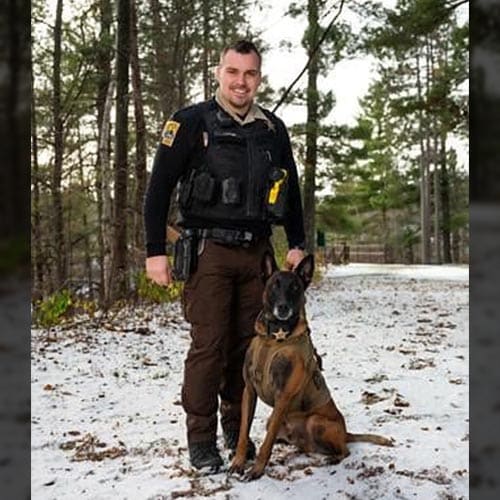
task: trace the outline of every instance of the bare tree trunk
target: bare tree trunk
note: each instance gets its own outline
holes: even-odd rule
[[[392,257],[392,251],[390,247],[389,238],[389,226],[387,214],[387,209],[384,203],[381,210],[382,218],[382,229],[384,249],[384,263],[389,263]]]
[[[430,263],[431,258],[430,237],[430,221],[429,198],[428,188],[429,184],[429,155],[424,142],[426,135],[427,128],[425,125],[426,118],[421,110],[419,113],[419,133],[420,155],[420,213],[421,235],[421,261],[424,265]],[[416,56],[417,70],[417,88],[419,101],[423,102],[422,84],[421,77],[420,58],[418,52]]]
[[[54,51],[52,85],[53,85],[53,98],[52,105],[54,128],[54,162],[51,187],[53,208],[54,230],[54,248],[56,267],[56,286],[59,288],[63,286],[66,279],[66,251],[64,237],[64,229],[63,208],[61,188],[64,146],[62,109],[61,96],[61,55],[62,33],[62,22],[63,0],[57,0],[56,9],[56,15],[54,31]]]
[[[142,83],[138,52],[138,45],[137,38],[138,34],[136,5],[135,0],[131,0],[131,58],[132,80],[133,95],[136,135],[135,191],[134,222],[134,242],[137,250],[144,248],[143,221],[143,211],[144,197],[146,189],[147,176],[146,163],[146,129],[142,96]]]
[[[100,0],[100,19],[101,27],[99,37],[100,42],[97,57],[97,65],[99,78],[97,95],[98,151],[96,170],[96,183],[95,183],[97,198],[98,226],[99,293],[99,301],[101,305],[105,304],[109,295],[108,285],[110,272],[109,267],[111,240],[110,234],[111,214],[111,198],[110,191],[111,187],[110,170],[110,117],[112,101],[114,90],[114,81],[111,75],[111,63],[112,55],[111,36],[112,8],[110,0]]]
[[[168,53],[165,47],[165,34],[166,30],[161,17],[162,6],[160,4],[159,0],[150,0],[151,10],[153,38],[152,40],[155,57],[155,65],[156,69],[155,76],[155,86],[158,90],[158,96],[161,112],[161,116],[160,121],[165,119],[172,114],[174,98],[173,94],[174,84],[168,66]]]
[[[447,159],[446,150],[446,134],[442,133],[441,137],[440,156],[441,166],[440,187],[439,185],[442,214],[442,224],[441,228],[443,245],[443,262],[446,263],[457,262],[452,258],[451,245],[451,207],[450,184],[450,176]]]
[[[222,45],[223,47],[227,46],[229,42],[228,37],[228,20],[227,22],[228,14],[228,9],[227,0],[222,0],[222,12],[221,35],[221,39]]]
[[[182,37],[183,29],[181,15],[177,12],[173,19],[173,29],[175,29],[174,43],[171,50],[170,67],[173,70],[169,73],[174,76],[176,83],[170,88],[175,90],[175,92],[171,92],[170,109],[169,114],[173,111],[172,107],[179,108],[184,104],[181,94],[185,87],[185,83],[182,77],[183,71],[184,69],[180,60],[183,56],[182,49],[183,35]]]
[[[129,52],[130,42],[130,0],[118,0],[118,16],[116,64],[116,78],[117,84],[116,107],[115,154],[114,199],[113,221],[114,235],[112,258],[112,282],[111,297],[112,301],[126,296],[128,292],[127,251],[127,224],[128,208],[127,191],[128,163],[127,159],[128,121]]]
[[[171,105],[178,109],[182,107],[186,104],[187,84],[187,80],[185,76],[185,69],[189,52],[186,42],[185,31],[186,23],[190,21],[185,17],[181,7],[182,0],[175,0],[178,7],[176,14],[172,20],[172,30],[175,30],[174,41],[171,51],[170,68],[173,68],[172,75],[174,75],[176,83],[175,90],[172,94]],[[171,201],[168,214],[167,221],[172,222],[177,220],[178,216],[177,187],[176,187],[171,197]]]
[[[180,18],[178,27],[179,37],[179,42],[180,48],[175,53],[172,67],[176,68],[177,80],[178,84],[177,85],[178,92],[177,93],[178,99],[176,103],[176,107],[179,108],[186,106],[187,86],[185,70],[187,61],[187,57],[189,57],[189,49],[185,34],[185,21]]]
[[[441,214],[440,191],[440,172],[437,163],[435,163],[433,174],[434,214],[434,241],[435,263],[440,264],[442,263],[441,245]]]
[[[317,86],[317,80],[319,71],[318,64],[318,54],[316,53],[312,58],[308,71],[307,104],[306,143],[304,179],[304,221],[306,241],[306,249],[308,253],[314,253],[315,245],[315,186],[317,154],[318,106],[319,96]],[[318,7],[317,0],[308,0],[308,22],[309,38],[307,42],[309,56],[311,55],[318,42],[319,35],[318,14]]]
[[[43,263],[44,261],[41,222],[40,191],[40,175],[38,159],[38,149],[36,111],[36,105],[33,91],[31,94],[31,134],[32,168],[32,188],[33,192],[32,205],[32,229],[31,227],[32,242],[31,246],[33,271],[32,274],[33,279],[32,284],[32,300],[36,301],[44,296],[44,278]],[[31,73],[31,80],[33,86],[33,73]]]
[[[433,228],[435,264],[442,264],[441,240],[442,228],[442,215],[440,185],[441,180],[440,169],[439,147],[438,126],[436,118],[433,119],[433,140],[432,155],[434,167],[432,178],[434,223]]]
[[[73,166],[71,164],[71,170],[67,174],[68,195],[66,201],[66,208],[64,212],[65,221],[64,226],[65,230],[66,254],[66,284],[71,284],[73,269],[73,256],[74,246],[72,238],[73,227],[73,216],[72,212],[73,206],[71,202],[71,192],[73,184],[72,182]]]
[[[211,94],[211,90],[209,68],[209,57],[210,49],[209,45],[210,23],[210,11],[209,0],[203,0],[203,52],[202,59],[203,73],[203,77],[204,99],[207,100],[209,99]]]
[[[99,247],[100,275],[100,303],[103,305],[108,304],[110,297],[111,263],[112,235],[112,206],[111,189],[112,181],[110,155],[110,129],[111,109],[113,102],[113,98],[115,87],[115,82],[112,77],[109,82],[100,127],[98,151],[98,162],[96,187],[97,191],[99,223],[98,237]]]
[[[84,268],[89,290],[89,295],[90,299],[93,299],[93,289],[92,264],[90,244],[88,219],[87,218],[87,211],[84,209],[81,224],[81,231],[83,232],[84,260]],[[79,170],[78,169],[79,177],[79,184],[86,197],[88,196],[88,187],[84,175],[84,166],[82,146],[82,141],[80,131],[80,125],[78,124],[77,132],[78,136],[78,148]]]
[[[429,139],[432,134],[432,153],[431,160],[434,166],[432,178],[434,223],[433,226],[434,248],[434,261],[437,265],[442,263],[441,243],[441,227],[442,223],[441,218],[440,187],[439,189],[440,179],[439,167],[440,163],[438,154],[439,146],[439,125],[437,116],[434,112],[432,115],[432,126],[429,132]],[[427,89],[429,94],[429,89],[434,86],[436,77],[433,69],[436,65],[435,55],[435,48],[436,42],[431,39],[428,42],[428,58],[427,65],[428,69],[427,80]]]
[[[450,182],[448,168],[447,150],[446,149],[447,131],[446,124],[441,123],[441,127],[439,133],[439,150],[440,180],[438,188],[441,212],[441,225],[440,229],[442,242],[443,262],[447,264],[452,262],[451,243],[451,217],[450,194]],[[442,59],[440,63],[446,73],[449,68],[448,61],[448,44],[446,39],[444,49],[442,52]]]
[[[460,263],[461,261],[461,236],[460,231],[461,230],[458,229],[454,230],[451,236],[452,236],[451,243],[451,249],[453,261],[453,263]]]
[[[96,56],[97,63],[96,64],[98,73],[97,92],[97,101],[96,99],[98,124],[100,130],[102,124],[109,87],[109,83],[111,79],[111,64],[113,47],[111,37],[111,26],[113,18],[113,9],[110,0],[99,0],[100,14],[100,29],[98,50]]]

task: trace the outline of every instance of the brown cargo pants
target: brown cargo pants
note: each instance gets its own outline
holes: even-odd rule
[[[191,325],[191,343],[185,362],[182,402],[186,417],[188,443],[216,440],[218,399],[220,395],[221,424],[224,431],[239,430],[241,412],[240,407],[244,385],[242,370],[245,353],[254,332],[255,319],[262,307],[263,283],[261,277],[261,262],[265,251],[272,251],[269,241],[263,238],[246,248],[242,246],[226,246],[207,240],[198,261],[197,269],[184,284],[183,305],[185,318]]]

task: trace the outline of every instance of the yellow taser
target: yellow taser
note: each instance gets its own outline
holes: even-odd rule
[[[273,179],[274,183],[271,188],[269,192],[268,200],[268,204],[273,205],[277,202],[280,191],[282,185],[285,181],[288,175],[287,170],[283,169],[279,169],[275,171],[279,175],[279,179]]]

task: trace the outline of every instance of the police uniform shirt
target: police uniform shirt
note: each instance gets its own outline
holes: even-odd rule
[[[207,146],[208,136],[203,130],[202,115],[207,109],[207,101],[177,111],[164,125],[160,142],[154,158],[152,171],[146,195],[144,210],[146,238],[146,252],[148,257],[165,254],[167,216],[172,193],[179,179],[186,173],[194,155],[202,157]],[[214,101],[234,120],[243,126],[255,120],[265,120],[269,127],[276,132],[276,138],[279,143],[281,152],[280,165],[289,172],[288,210],[283,223],[290,248],[298,246],[303,248],[305,237],[303,227],[303,217],[296,165],[293,158],[289,136],[285,126],[281,120],[274,115],[265,113],[256,104],[252,105],[245,117],[238,116],[217,92]],[[254,224],[247,222],[241,223],[238,228],[255,232],[271,234],[269,223],[258,222]],[[234,222],[230,226],[236,228]]]

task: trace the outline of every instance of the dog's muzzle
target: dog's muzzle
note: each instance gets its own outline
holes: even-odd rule
[[[280,321],[286,321],[290,319],[293,313],[293,312],[292,308],[285,303],[281,304],[276,304],[273,309],[273,313],[274,317]]]

